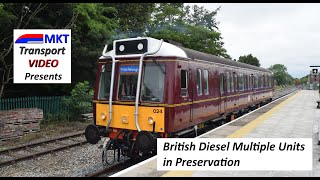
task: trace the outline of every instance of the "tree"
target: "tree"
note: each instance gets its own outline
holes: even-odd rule
[[[300,79],[301,84],[306,85],[307,85],[308,81],[308,75],[305,76],[301,78]]]
[[[206,28],[211,31],[213,31],[216,29],[218,29],[218,25],[220,23],[216,21],[215,17],[217,13],[220,9],[220,7],[219,7],[215,10],[211,12],[203,7],[203,6],[200,7],[196,5],[191,6],[187,5],[185,8],[186,13],[186,17],[185,19],[188,24],[195,26],[202,26]],[[192,12],[191,10],[192,8]]]
[[[116,9],[116,11],[113,18],[114,18],[118,21],[119,25],[119,27],[116,31],[116,36],[113,38],[115,39],[131,37],[143,36],[151,21],[151,15],[153,11],[154,13],[155,7],[155,3],[104,3],[104,5],[108,7],[112,7]]]
[[[249,54],[249,55],[240,56],[238,62],[240,62],[252,65],[259,67],[261,66],[259,61],[258,58],[257,58],[253,56],[251,55],[253,54]]]
[[[92,112],[92,101],[94,92],[93,89],[90,88],[88,80],[83,82],[80,82],[75,85],[70,94],[71,94],[71,96],[63,99],[63,101],[70,109],[71,117],[73,120],[77,120],[81,115],[81,114],[88,113]]]
[[[147,33],[148,36],[153,37],[159,39],[172,40],[177,42],[183,45],[184,47],[211,54],[222,57],[230,59],[232,58],[227,54],[227,50],[223,47],[224,43],[222,41],[221,33],[216,31],[212,29],[212,24],[215,24],[215,17],[216,13],[211,13],[203,8],[192,8],[198,12],[190,12],[190,7],[184,8],[179,3],[175,4],[169,3],[160,4],[160,13],[158,9],[155,15],[153,22],[155,28],[151,28]],[[211,15],[204,24],[206,26],[200,26],[194,25],[204,21],[202,16],[199,15],[198,9],[200,9]],[[209,19],[211,19],[212,23],[208,23]],[[197,16],[193,14],[198,14]]]
[[[282,64],[275,64],[271,66],[269,67],[271,68],[267,68],[273,72],[274,81],[275,79],[276,81],[278,86],[279,85],[285,85],[292,84],[293,82],[293,77],[287,73],[287,67]]]
[[[13,48],[13,43],[12,39],[13,35],[13,29],[23,29],[29,27],[30,24],[35,18],[48,4],[39,3],[35,4],[31,3],[20,3],[22,4],[14,3],[0,4],[0,5],[0,47],[1,51],[0,56],[0,61],[1,65],[0,72],[0,98],[2,98],[4,94],[4,90],[7,85],[11,83],[12,85],[13,73],[13,54],[12,50]]]

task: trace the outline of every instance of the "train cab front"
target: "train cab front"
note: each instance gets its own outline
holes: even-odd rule
[[[165,63],[159,62],[155,60],[147,60],[142,62],[140,57],[145,53],[149,51],[148,45],[153,44],[159,44],[159,40],[151,39],[137,39],[132,40],[115,42],[113,46],[117,48],[114,52],[122,55],[117,58],[103,58],[99,60],[98,71],[96,82],[94,97],[94,125],[89,125],[86,130],[86,137],[88,142],[92,144],[98,143],[102,137],[108,137],[108,141],[104,142],[103,146],[105,150],[119,150],[124,155],[131,157],[141,154],[147,154],[156,150],[156,138],[162,136],[165,131],[165,108],[160,104],[164,104],[165,88],[165,72],[166,68]],[[139,49],[131,49],[135,47]],[[137,55],[140,50],[142,52]]]

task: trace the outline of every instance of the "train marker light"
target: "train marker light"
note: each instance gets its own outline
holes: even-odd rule
[[[138,50],[142,50],[143,48],[143,44],[141,43],[140,42],[137,46]]]

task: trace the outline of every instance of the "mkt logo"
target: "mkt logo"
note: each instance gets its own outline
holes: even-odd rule
[[[68,43],[68,38],[69,34],[50,34],[52,35],[46,34],[24,34],[22,35],[16,39],[15,43],[24,44],[35,44],[52,43]]]
[[[14,29],[14,35],[13,39],[14,47],[14,54],[13,58],[14,66],[13,79],[14,83],[29,83],[33,84],[38,83],[52,83],[56,84],[63,83],[71,83],[71,29]]]

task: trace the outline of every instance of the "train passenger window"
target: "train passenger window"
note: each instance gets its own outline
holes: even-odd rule
[[[107,65],[102,65],[101,68],[100,79],[99,86],[98,99],[103,100],[108,100],[109,98],[110,91],[111,73],[111,64],[105,64]]]
[[[245,79],[245,90],[249,90],[249,76],[248,75],[244,75],[246,76]]]
[[[272,79],[270,75],[269,76],[269,87],[272,87]]]
[[[244,89],[244,81],[243,74],[239,74],[239,91],[243,91]]]
[[[196,78],[197,93],[197,95],[202,95],[202,87],[201,74],[201,70],[199,69],[197,69]]]
[[[238,91],[238,77],[236,73],[234,76],[234,92]]]
[[[232,73],[231,78],[231,92],[234,92],[234,77]]]
[[[227,72],[227,78],[226,76],[227,84],[227,92],[230,92],[230,74],[231,73]]]
[[[209,90],[208,75],[208,70],[204,70],[203,72],[204,76],[204,94],[207,95],[209,94]]]
[[[259,79],[258,75],[253,76],[255,77],[254,81],[254,85],[255,89],[258,89],[259,87]]]
[[[188,81],[187,70],[181,70],[181,96],[187,96],[188,94]]]
[[[220,94],[223,94],[224,89],[223,91],[224,87],[224,78],[222,73],[220,76]]]
[[[247,83],[248,87],[248,90],[251,90],[251,77],[252,76],[248,75],[248,83],[247,81],[248,85]]]

